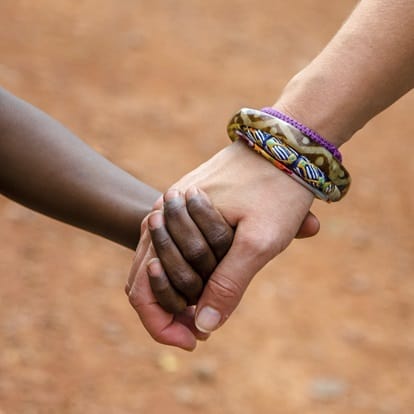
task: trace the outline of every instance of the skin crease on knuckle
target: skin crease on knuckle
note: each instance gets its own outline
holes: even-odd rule
[[[197,265],[201,265],[206,262],[209,258],[210,254],[209,253],[209,249],[207,245],[204,241],[197,240],[193,240],[193,242],[187,246],[185,254],[186,259],[189,263]]]
[[[176,249],[173,242],[165,228],[151,230],[151,234],[153,241],[153,245],[162,264],[173,286],[186,297],[188,301],[192,304],[198,299],[203,287],[203,283],[199,275],[193,271],[187,263],[183,262],[180,263],[180,257],[177,257],[174,253]]]
[[[169,276],[172,284],[177,291],[183,294],[191,305],[195,303],[200,295],[203,289],[203,283],[201,279],[197,274],[193,274],[190,270],[185,268],[181,266],[177,266],[170,272]]]
[[[204,228],[207,234],[217,228],[225,227],[226,223],[225,220],[219,212],[211,205],[209,201],[203,198],[207,196],[204,196],[199,195],[188,200],[187,205],[187,209],[189,214],[198,225]],[[209,226],[210,222],[214,222],[214,226]]]
[[[233,239],[233,229],[223,220],[215,223],[214,226],[209,226],[212,220],[212,215],[219,215],[220,213],[215,211],[211,205],[202,196],[194,196],[187,201],[187,208],[189,213],[199,226],[203,227],[203,232],[213,250],[220,253],[219,256],[223,256],[230,247]],[[203,219],[207,218],[209,222],[204,224],[203,220]],[[209,214],[205,215],[208,209],[212,210]]]
[[[278,232],[273,233],[269,233],[269,230],[262,231],[258,231],[254,229],[248,233],[245,232],[238,240],[238,243],[242,246],[242,250],[248,252],[251,256],[257,259],[262,259],[264,260],[268,258],[270,259],[278,254],[283,250],[282,245],[280,240],[272,235]]]
[[[168,278],[163,269],[159,266],[155,266],[155,268],[153,263],[152,266],[147,266],[147,272],[151,288],[155,297],[160,304],[163,309],[170,313],[178,313],[182,311],[186,308],[187,304],[185,299],[172,287]]]
[[[226,304],[226,308],[228,308],[228,304],[232,304],[236,305],[240,300],[243,289],[241,285],[231,278],[223,274],[216,273],[215,277],[210,279],[205,288],[209,290],[209,294],[217,299],[222,300]]]
[[[151,233],[155,250],[168,274],[173,284],[176,288],[184,293],[193,285],[197,285],[197,290],[202,283],[197,283],[198,275],[192,272],[190,268],[178,262],[177,258],[172,257],[171,255],[173,243],[165,229],[154,229]]]
[[[159,256],[163,256],[164,253],[168,253],[171,251],[172,241],[167,232],[163,229],[154,229],[156,230],[151,230],[151,239],[152,237],[154,247],[156,251]]]
[[[196,233],[192,234],[185,238],[182,237],[182,234],[177,234],[177,231],[183,232],[190,219],[184,204],[173,201],[167,201],[164,213],[166,221],[166,225],[171,236],[179,246],[185,259],[189,262],[196,265],[201,266],[205,263],[210,261],[213,259],[213,255],[210,250],[208,245],[205,241],[204,238],[200,239],[200,235]],[[188,228],[188,232],[194,232],[194,229]],[[174,227],[171,223],[175,223]],[[177,223],[181,224],[177,227]]]
[[[209,243],[212,247],[222,249],[230,246],[233,239],[233,229],[227,224],[223,222],[214,222],[212,225],[213,219],[210,219],[209,223],[200,223],[204,234]]]
[[[214,229],[209,236],[209,240],[212,246],[214,246],[214,250],[220,251],[220,255],[224,255],[230,247],[232,243],[233,239],[233,232],[230,227],[226,228],[223,227],[219,229]]]

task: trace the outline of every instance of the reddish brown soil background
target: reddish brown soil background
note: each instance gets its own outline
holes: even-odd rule
[[[318,202],[313,206],[323,225],[320,234],[312,240],[295,242],[287,252],[266,267],[256,278],[239,309],[225,327],[191,354],[156,344],[147,336],[122,292],[133,253],[111,243],[46,218],[4,199],[0,199],[1,250],[0,255],[0,414],[81,413],[184,413],[238,414],[251,413],[410,414],[414,412],[414,220],[413,175],[414,97],[411,93],[371,123],[342,151],[355,183],[345,201],[331,207]],[[2,0],[0,4],[0,84],[56,117],[96,149],[143,180],[163,189],[228,143],[224,129],[229,116],[242,105],[256,107],[274,102],[284,83],[322,48],[354,5],[355,1],[306,0],[249,2],[240,0],[149,1],[115,0],[52,1]]]

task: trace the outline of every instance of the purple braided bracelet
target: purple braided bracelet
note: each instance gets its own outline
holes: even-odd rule
[[[295,120],[273,108],[269,107],[266,107],[261,109],[262,112],[266,113],[275,117],[293,126],[294,127],[307,137],[316,143],[327,149],[336,159],[342,162],[342,156],[338,149],[331,143],[327,141],[321,136],[316,132]]]

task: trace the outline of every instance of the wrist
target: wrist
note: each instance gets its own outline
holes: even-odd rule
[[[303,201],[309,208],[315,198],[313,194],[307,189],[270,163],[260,155],[253,151],[242,141],[239,140],[234,142],[224,149],[224,155],[227,159],[227,163],[243,163],[243,171],[247,171],[256,178],[257,182],[267,186],[268,190],[280,193],[280,191],[288,191],[292,195]]]
[[[337,84],[337,81],[334,81],[322,75],[312,74],[312,69],[305,69],[290,80],[282,92],[282,94],[273,106],[276,109],[310,128],[315,131],[329,142],[338,147],[339,147],[352,137],[355,132],[363,126],[363,122],[359,119],[355,119],[353,111],[355,107],[352,94],[345,93]]]

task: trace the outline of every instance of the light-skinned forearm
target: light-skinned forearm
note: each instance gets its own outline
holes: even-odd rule
[[[138,242],[141,222],[159,196],[159,192],[144,184],[97,153],[59,123],[38,109],[0,88],[0,192],[26,206],[62,221],[102,236],[127,247],[134,249]]]
[[[352,15],[334,38],[315,60],[289,82],[275,106],[278,109],[318,132],[328,140],[339,146],[345,142],[370,119],[413,87],[414,79],[414,9],[412,0],[362,0]],[[228,222],[236,228],[233,242],[229,251],[208,280],[197,306],[196,315],[196,325],[201,332],[210,332],[221,326],[235,309],[253,277],[267,262],[278,255],[289,245],[312,203],[313,195],[305,188],[280,171],[240,142],[236,142],[226,148],[174,185],[183,190],[195,185],[203,189]],[[149,310],[153,300],[151,296],[130,294],[130,300],[150,333],[159,341],[189,349],[192,343],[190,338],[183,340],[182,332],[165,329],[165,313],[156,313]],[[135,266],[135,283],[144,287],[140,291],[145,292],[146,275],[144,266],[139,267],[140,256],[148,260],[152,253],[148,250],[147,255],[137,256]]]
[[[303,70],[290,81],[274,106],[316,131],[330,141],[338,146],[344,143],[373,117],[414,87],[414,5],[412,0],[362,0],[342,27],[322,52]]]

